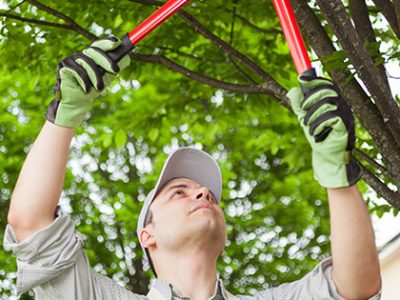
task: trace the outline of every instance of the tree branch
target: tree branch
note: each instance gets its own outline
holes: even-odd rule
[[[20,2],[8,9],[7,12],[10,12],[23,4],[26,0],[24,0]]]
[[[234,36],[234,32],[236,17],[236,9],[237,1],[234,1],[234,7],[232,11],[232,19],[230,32],[229,45],[231,45],[232,47]]]
[[[400,196],[399,192],[396,192],[391,190],[372,173],[365,167],[360,163],[363,174],[362,177],[365,182],[379,195],[382,197],[389,203],[393,206],[398,209],[400,209]]]
[[[369,17],[369,12],[365,0],[349,0],[349,6],[352,17],[356,30],[364,39],[368,44],[367,46],[373,45],[376,41],[376,37]],[[384,79],[386,84],[385,88],[390,89],[389,81],[387,80],[387,76],[385,67],[383,63],[379,63],[377,66],[381,74],[382,79]],[[377,60],[381,55],[378,49],[377,55],[371,56],[375,64],[376,64]]]
[[[267,73],[247,57],[230,46],[209,31],[189,14],[181,10],[179,13],[185,20],[206,37],[223,49],[227,55],[231,55],[237,58],[245,65],[254,71],[265,80],[263,83],[256,86],[237,85],[213,79],[191,71],[173,62],[165,57],[159,56],[153,56],[152,60],[149,55],[131,54],[137,59],[143,61],[160,63],[193,79],[210,85],[211,86],[235,92],[244,93],[263,93],[270,96],[290,110],[291,108],[289,102],[286,96],[287,91],[281,86]],[[35,0],[26,0],[45,11],[50,13],[55,16],[72,23],[71,25],[75,31],[81,34],[90,40],[94,41],[97,37],[81,27],[70,18],[67,16],[51,8],[46,6]],[[155,5],[160,6],[165,4],[161,2],[152,0],[130,0],[128,1],[149,5]]]
[[[85,37],[92,41],[96,39],[97,39],[97,37],[76,23],[74,20],[58,11],[45,5],[38,1],[34,0],[26,0],[26,1],[40,9],[54,16],[67,22],[71,28]]]
[[[198,32],[218,47],[222,51],[227,55],[236,58],[244,65],[254,72],[264,80],[262,86],[270,91],[269,95],[273,96],[276,99],[280,99],[281,103],[285,105],[286,107],[290,107],[289,101],[286,96],[287,91],[281,86],[265,71],[261,68],[254,62],[246,56],[231,46],[215,35],[204,26],[191,15],[183,10],[180,10],[178,13],[194,30]],[[154,5],[159,6],[164,3],[158,1],[152,0],[130,0],[128,1],[149,5]]]
[[[375,42],[375,36],[369,17],[369,13],[368,8],[364,0],[349,0],[349,7],[354,24],[357,31],[365,40],[371,43]]]
[[[239,67],[233,60],[229,58],[229,63],[225,60],[209,59],[202,57],[195,56],[195,55],[184,52],[165,46],[159,46],[161,47],[156,47],[162,50],[166,50],[179,55],[182,56],[188,57],[202,62],[221,63],[228,64],[232,65],[236,70],[238,74],[248,82],[252,84],[253,85],[257,85],[257,82],[254,80]],[[145,49],[146,47],[141,46]]]
[[[386,127],[381,115],[374,104],[370,100],[368,96],[358,82],[354,78],[348,83],[349,73],[342,70],[338,69],[331,72],[331,76],[339,87],[343,95],[355,111],[363,125],[368,131],[374,140],[378,150],[382,155],[385,161],[387,167],[393,180],[400,189],[400,173],[397,168],[400,163],[400,151],[399,147],[395,142],[390,131]],[[304,35],[310,42],[314,50],[320,58],[326,57],[334,53],[336,50],[317,17],[315,15],[305,0],[291,0],[296,16]]]
[[[265,81],[263,85],[271,90],[276,98],[280,98],[285,99],[286,95],[286,91],[266,72],[255,63],[246,56],[222,40],[211,32],[191,15],[184,11],[180,11],[180,14],[187,23],[191,26],[198,32],[208,39],[224,52],[226,55],[237,58],[242,64],[246,66],[258,75]]]
[[[131,57],[136,60],[140,61],[156,63],[164,65],[168,68],[178,72],[190,78],[214,87],[234,92],[247,94],[252,93],[260,93],[272,96],[276,100],[281,104],[285,105],[275,95],[268,87],[263,84],[259,85],[242,85],[234,84],[214,79],[192,71],[184,67],[161,55],[147,55],[132,53]],[[75,23],[71,18],[51,8],[49,8],[34,0],[26,0],[39,7],[43,10],[61,18],[71,23],[71,25],[65,25],[36,20],[28,19],[12,15],[14,17],[24,21],[48,26],[52,26],[75,31],[92,41],[97,39],[97,37]],[[72,24],[76,24],[78,26],[73,26]]]
[[[400,29],[398,21],[398,16],[396,16],[396,13],[395,6],[391,1],[387,0],[373,0],[377,9],[382,13],[388,22],[396,36],[400,39]]]
[[[362,151],[360,149],[354,148],[353,151],[353,153],[363,159],[367,162],[372,166],[377,169],[381,171],[386,177],[391,178],[391,175],[385,167],[377,162],[372,158]]]
[[[16,20],[26,23],[34,24],[44,26],[54,27],[56,28],[70,30],[74,30],[73,28],[67,25],[63,24],[49,22],[35,19],[25,18],[17,15],[6,13],[0,12],[0,16]]]
[[[168,51],[174,53],[178,54],[179,56],[183,56],[188,57],[192,59],[197,60],[202,62],[221,63],[225,63],[226,65],[227,61],[225,60],[219,59],[213,59],[202,57],[192,54],[180,51],[170,47],[164,46],[157,46],[159,49]],[[146,46],[141,46],[142,48],[146,48]]]
[[[268,88],[263,85],[252,85],[250,86],[233,84],[222,81],[217,80],[203,75],[192,71],[172,61],[164,56],[160,55],[148,55],[133,53],[131,53],[132,59],[139,61],[156,63],[161,64],[165,66],[170,69],[180,73],[190,78],[208,85],[214,87],[234,92],[244,93],[248,94],[253,93],[261,93],[273,96]],[[278,102],[280,100],[275,98]]]
[[[397,25],[400,29],[400,0],[394,0],[395,12],[397,21]]]
[[[332,1],[317,0],[317,2],[333,29],[348,57],[371,94],[382,116],[384,121],[395,139],[398,145],[400,145],[400,111],[399,106],[392,96],[390,89],[385,88],[385,79],[383,79],[378,69],[374,64],[365,47],[362,40],[356,31],[347,15],[344,5],[340,0],[330,0]]]
[[[251,28],[262,33],[267,34],[271,34],[275,35],[279,34],[283,34],[281,30],[273,29],[265,29],[258,26],[251,22],[247,19],[242,16],[237,14],[236,17],[246,25]]]
[[[243,70],[240,67],[234,60],[230,58],[229,60],[231,64],[236,70],[238,74],[248,82],[253,84],[257,84],[257,82],[249,75]]]

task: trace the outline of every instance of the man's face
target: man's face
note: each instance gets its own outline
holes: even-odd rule
[[[178,248],[193,245],[207,245],[209,251],[215,252],[217,256],[222,252],[226,241],[226,225],[224,215],[222,210],[212,194],[207,187],[202,186],[195,181],[185,178],[178,178],[170,181],[165,185],[154,200],[150,208],[153,215],[152,228],[157,247],[173,251],[180,250]]]

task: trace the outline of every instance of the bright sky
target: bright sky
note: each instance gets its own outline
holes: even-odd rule
[[[382,246],[395,236],[397,234],[400,232],[400,214],[396,217],[390,214],[386,214],[380,219],[379,219],[375,216],[372,217],[373,221],[373,226],[375,231],[376,239],[376,243],[378,247]]]

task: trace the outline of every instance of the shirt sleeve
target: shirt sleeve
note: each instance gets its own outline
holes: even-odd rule
[[[271,299],[275,300],[280,299],[301,299],[344,300],[338,293],[334,282],[332,278],[332,261],[331,257],[321,262],[309,273],[299,280],[290,283],[286,283],[274,288],[269,289],[258,293],[255,296],[256,299]],[[367,300],[377,300],[381,298],[381,290],[377,294]]]
[[[4,240],[4,248],[13,252],[17,259],[17,291],[18,295],[33,289],[37,299],[110,299],[111,294],[113,299],[138,299],[142,298],[130,292],[111,280],[94,272],[91,268],[87,257],[83,250],[83,241],[75,230],[75,226],[69,216],[59,210],[55,219],[49,226],[35,233],[23,241],[18,243],[13,228],[7,224]]]

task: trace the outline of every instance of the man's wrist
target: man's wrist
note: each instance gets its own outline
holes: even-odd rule
[[[328,195],[329,194],[336,193],[352,193],[356,192],[359,193],[359,189],[357,184],[355,183],[349,186],[343,187],[331,188],[327,188]]]
[[[76,128],[68,127],[61,126],[53,123],[48,120],[45,121],[45,126],[51,127],[54,130],[56,130],[63,134],[68,135],[66,136],[70,135],[73,136],[76,130]]]

